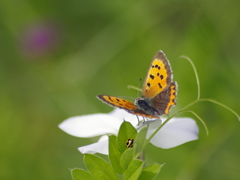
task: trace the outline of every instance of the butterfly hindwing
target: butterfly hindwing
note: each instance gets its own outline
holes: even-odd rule
[[[130,113],[140,116],[150,118],[158,118],[158,116],[154,115],[149,115],[151,114],[147,113],[144,111],[140,109],[136,109],[131,112]]]
[[[163,114],[169,114],[169,111],[172,106],[176,104],[175,100],[176,98],[177,84],[176,82],[172,82],[170,86],[162,92],[160,93],[152,100],[151,104],[158,112],[160,116]]]
[[[146,77],[143,86],[142,96],[147,99],[151,99],[158,95],[160,93],[166,88],[170,85],[172,77],[171,68],[166,56],[165,55],[162,51],[158,51],[155,55],[151,63]]]

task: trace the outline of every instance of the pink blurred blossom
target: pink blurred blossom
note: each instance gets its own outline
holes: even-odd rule
[[[57,23],[44,22],[40,22],[42,23],[38,23],[32,24],[25,29],[21,37],[21,39],[20,43],[21,47],[20,47],[23,54],[28,58],[40,58],[50,54],[54,52],[58,46],[60,40],[60,36],[59,27],[55,24]]]

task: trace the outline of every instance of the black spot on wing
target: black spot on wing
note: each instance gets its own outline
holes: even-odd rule
[[[154,75],[150,74],[150,78],[153,80],[154,79]]]
[[[158,85],[162,90],[162,86],[161,83],[158,83]]]

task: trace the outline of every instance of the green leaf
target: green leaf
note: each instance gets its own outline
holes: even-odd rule
[[[131,124],[131,123],[124,121],[120,127],[117,139],[118,148],[121,154],[127,149],[126,144],[127,140],[131,138],[135,139],[136,135],[137,135],[137,131]]]
[[[127,180],[137,180],[139,177],[141,173],[144,162],[140,160],[136,159],[131,162],[126,170],[125,172],[124,170],[124,178],[122,179]]]
[[[145,179],[149,180],[154,179],[154,177],[158,174],[160,170],[163,165],[162,165],[155,163],[153,164],[148,166],[143,169],[141,174],[139,178],[139,180],[147,180]]]
[[[134,141],[133,147],[134,151],[134,157],[136,158],[140,155],[143,150],[145,142],[146,142],[146,138],[148,127],[144,127],[146,128],[141,129],[139,133],[137,135]]]
[[[77,169],[71,169],[71,173],[73,180],[84,180],[88,179],[89,180],[93,180],[93,179],[90,174],[90,173],[83,169],[81,169],[75,168]]]
[[[85,164],[87,167],[90,173],[93,178],[93,179],[104,180],[119,180],[118,176],[117,175],[113,169],[108,162],[107,162],[101,158],[95,155],[91,154],[85,154],[84,159]]]
[[[120,160],[120,164],[123,170],[125,170],[133,159],[133,148],[130,148],[126,150],[122,155]]]
[[[109,159],[113,168],[118,174],[122,174],[123,172],[122,168],[121,167],[120,162],[121,154],[118,149],[116,140],[116,136],[111,135],[110,137],[109,135]]]

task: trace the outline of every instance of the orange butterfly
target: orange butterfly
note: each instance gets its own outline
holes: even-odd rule
[[[143,85],[142,94],[142,98],[136,98],[134,103],[124,99],[112,96],[104,95],[98,95],[97,98],[107,104],[111,106],[120,108],[125,110],[133,114],[145,117],[152,118],[157,118],[164,114],[168,114],[171,107],[176,104],[175,99],[176,99],[177,83],[172,81],[172,75],[170,63],[164,53],[160,50],[154,56],[149,69]]]

